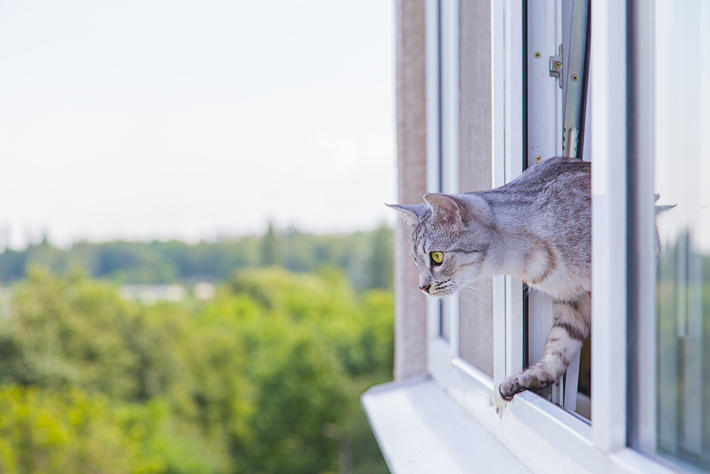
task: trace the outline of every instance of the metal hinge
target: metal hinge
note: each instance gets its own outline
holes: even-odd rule
[[[558,56],[549,56],[549,75],[558,79],[559,88],[563,88],[564,75],[563,54],[563,45],[560,43]]]

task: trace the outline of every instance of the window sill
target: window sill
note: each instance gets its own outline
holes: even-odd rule
[[[368,390],[362,397],[362,403],[386,461],[393,474],[429,474],[433,472],[444,472],[452,474],[478,472],[531,473],[526,467],[491,434],[455,403],[436,382],[427,377],[404,382],[384,384]]]
[[[605,453],[593,446],[591,427],[588,422],[529,392],[520,393],[498,413],[490,400],[491,381],[457,359],[453,364],[455,382],[448,391],[428,376],[404,382],[384,384],[368,390],[362,397],[362,403],[387,464],[393,474],[427,474],[436,473],[459,474],[475,472],[562,474],[574,473],[605,474],[674,474],[669,468],[629,448],[625,448],[612,453]]]

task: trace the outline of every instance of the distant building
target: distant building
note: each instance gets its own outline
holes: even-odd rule
[[[214,298],[216,291],[215,287],[212,283],[206,282],[203,282],[196,284],[193,290],[193,294],[197,299],[205,301]]]
[[[128,300],[138,300],[145,304],[153,304],[159,301],[179,302],[184,300],[188,294],[187,290],[184,286],[175,284],[171,285],[154,285],[131,284],[120,286],[119,293],[122,298]]]

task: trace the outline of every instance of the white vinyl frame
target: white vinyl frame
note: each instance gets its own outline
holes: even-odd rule
[[[594,384],[592,401],[594,446],[605,452],[615,452],[626,447],[626,364],[618,362],[626,360],[627,290],[626,283],[626,208],[619,203],[627,203],[626,172],[626,18],[625,3],[608,0],[595,3],[591,18],[595,33],[592,38],[590,86],[593,90],[592,137],[595,158],[592,170],[592,272],[593,276],[592,351],[592,365]]]
[[[442,100],[440,106],[442,126],[441,147],[442,154],[441,158],[442,168],[441,192],[451,194],[459,193],[459,68],[460,47],[459,42],[460,35],[459,28],[459,5],[458,1],[449,0],[440,2],[441,26],[441,96]],[[442,305],[443,319],[448,325],[448,338],[450,355],[455,357],[459,355],[459,344],[460,338],[459,331],[460,307],[458,294],[445,300]]]
[[[427,40],[426,48],[427,78],[427,192],[459,193],[458,184],[459,86],[459,2],[454,0],[428,0],[426,4]],[[459,355],[459,306],[458,297],[445,301],[441,306],[438,300],[427,298],[427,352],[429,372],[444,386],[448,385],[450,360]],[[444,339],[440,333],[440,318],[444,318],[449,331],[448,340]]]
[[[559,79],[554,79],[549,75],[549,54],[558,55],[563,36],[563,0],[537,0],[527,4],[527,54],[528,59],[527,84],[528,92],[527,101],[529,122],[527,128],[527,150],[523,153],[529,167],[535,165],[537,155],[543,159],[562,155],[563,106],[564,98]],[[528,347],[529,363],[532,364],[542,358],[548,334],[553,324],[554,317],[551,297],[535,290],[530,290],[528,302]],[[579,363],[580,358],[578,354],[571,362],[565,377],[560,379],[552,386],[552,401],[572,411],[576,410]],[[533,56],[533,52],[545,53],[538,57]],[[567,23],[571,23],[571,15],[566,16]],[[569,70],[563,69],[564,75],[569,75]]]
[[[531,393],[523,392],[507,403],[494,396],[495,385],[522,368],[521,298],[520,282],[501,276],[494,283],[494,374],[493,379],[458,356],[458,324],[451,324],[450,343],[440,337],[438,302],[429,301],[427,346],[429,374],[478,422],[492,433],[534,473],[604,473],[671,474],[670,470],[626,446],[626,368],[622,361],[626,361],[626,214],[619,202],[626,202],[626,85],[625,72],[626,18],[625,3],[614,0],[595,0],[591,18],[593,27],[590,83],[593,133],[588,139],[595,154],[593,172],[593,370],[592,425]],[[458,159],[458,0],[426,0],[427,51],[427,190],[455,192],[457,180],[438,175],[453,173]],[[522,8],[518,0],[491,0],[492,82],[493,185],[498,186],[515,178],[522,168],[522,84],[518,68],[522,65]],[[451,311],[446,317],[457,318]]]
[[[503,110],[504,146],[502,158],[497,154],[498,148],[494,139],[493,152],[494,163],[502,161],[504,164],[502,184],[509,183],[522,174],[524,153],[523,145],[524,127],[523,106],[524,96],[523,91],[524,85],[521,70],[524,59],[523,42],[523,11],[518,0],[506,0],[505,4],[504,25],[496,24],[496,31],[503,32],[504,61],[496,61],[504,64],[503,80],[496,80],[496,75],[500,73],[498,66],[495,62],[493,81],[494,87],[504,85]],[[505,300],[502,305],[505,309],[505,363],[504,374],[506,379],[523,371],[523,284],[521,280],[508,276],[504,276]],[[500,103],[493,100],[494,121],[500,127],[499,119]],[[499,186],[499,166],[494,166],[493,180],[495,187]],[[500,13],[496,11],[495,21],[500,23]],[[501,305],[499,301],[494,300],[494,308]],[[500,101],[500,92],[495,92],[497,101]],[[495,138],[500,139],[495,131]],[[500,53],[496,47],[495,52]]]
[[[648,296],[656,294],[656,241],[654,189],[654,166],[650,166],[654,159],[654,103],[651,99],[654,95],[654,41],[653,36],[654,4],[643,0],[636,0],[634,26],[636,41],[632,46],[633,63],[637,69],[634,86],[636,98],[634,109],[628,111],[637,130],[648,132],[642,136],[636,134],[634,146],[635,156],[629,157],[637,162],[634,172],[636,184],[636,201],[638,205],[629,218],[635,220],[636,232],[633,238],[638,248],[635,265],[637,292],[632,303],[637,307],[636,340],[638,345],[637,388],[636,393],[645,395],[637,398],[637,445],[640,450],[655,454],[657,447],[658,400],[657,345],[657,311],[655,298]]]

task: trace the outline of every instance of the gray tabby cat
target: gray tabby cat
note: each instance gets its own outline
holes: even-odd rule
[[[510,275],[551,296],[555,313],[553,326],[548,336],[542,359],[519,374],[503,382],[499,387],[500,394],[507,400],[523,390],[538,391],[553,384],[566,370],[571,360],[579,351],[590,330],[591,312],[591,205],[590,164],[577,159],[551,158],[526,170],[520,177],[502,187],[487,191],[453,195],[429,193],[424,196],[426,204],[389,206],[401,210],[413,225],[412,252],[419,271],[419,288],[429,296],[440,297],[452,295],[473,280],[503,274]]]

